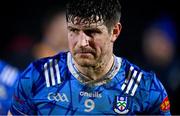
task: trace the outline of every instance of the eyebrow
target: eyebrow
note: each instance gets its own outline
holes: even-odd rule
[[[77,29],[80,30],[78,28],[70,26],[66,27],[69,29]]]
[[[102,32],[102,30],[98,28],[86,28],[88,29],[84,29],[84,31],[92,31],[100,33]]]
[[[91,28],[87,27],[87,28],[82,29],[83,31],[94,31],[101,32],[102,30],[98,28]],[[78,27],[69,26],[66,28],[70,29],[74,29],[81,30],[81,29],[77,28]]]

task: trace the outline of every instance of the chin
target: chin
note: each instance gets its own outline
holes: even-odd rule
[[[76,63],[81,66],[83,67],[94,66],[95,64],[92,60],[80,58],[78,58],[77,60],[76,58]]]

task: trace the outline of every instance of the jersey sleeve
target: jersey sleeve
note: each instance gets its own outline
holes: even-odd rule
[[[38,72],[35,69],[33,65],[34,64],[30,64],[20,76],[18,81],[17,81],[14,93],[12,100],[11,106],[10,108],[10,112],[14,115],[19,115],[26,114],[31,115],[36,114],[36,110],[35,106],[34,106],[32,101],[31,100],[33,99],[31,99],[33,95],[33,88],[32,90],[33,81],[32,77],[34,76],[38,76]]]
[[[150,87],[149,101],[150,101],[149,109],[149,113],[153,114],[164,115],[170,115],[170,102],[169,102],[167,93],[161,82],[157,79],[156,75],[153,72],[152,77],[153,75],[152,81]]]

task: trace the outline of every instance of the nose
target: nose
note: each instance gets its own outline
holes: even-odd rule
[[[79,42],[80,46],[84,47],[89,45],[89,43],[90,37],[86,35],[82,30],[80,33],[80,37],[79,40],[80,38]]]

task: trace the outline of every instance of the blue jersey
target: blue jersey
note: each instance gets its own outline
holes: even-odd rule
[[[74,64],[74,60],[69,52],[65,53],[61,53],[53,57],[42,59],[32,63],[22,74],[17,85],[10,110],[12,114],[18,114],[41,115],[56,115],[60,114],[67,115],[77,115],[81,114],[86,115],[104,115],[111,114],[109,115],[126,114],[170,114],[170,104],[168,100],[167,94],[164,88],[160,82],[156,77],[154,73],[149,73],[142,70],[136,66],[132,64],[125,59],[118,57],[114,56],[114,63],[112,67],[108,73],[103,77],[98,80],[93,80],[89,81],[83,74],[78,71]]]
[[[10,107],[12,95],[13,95],[14,86],[16,81],[18,77],[19,71],[15,68],[11,66],[5,62],[4,62],[0,60],[0,115],[6,115]]]

